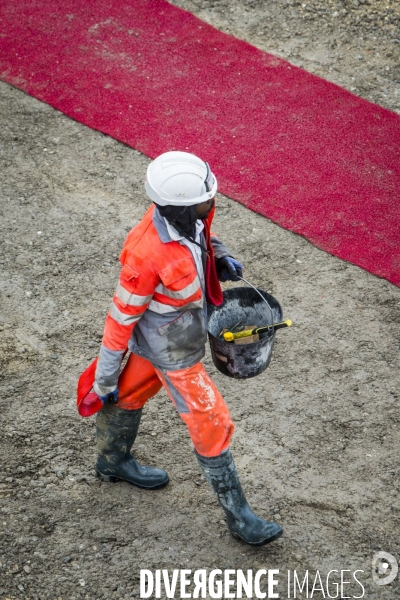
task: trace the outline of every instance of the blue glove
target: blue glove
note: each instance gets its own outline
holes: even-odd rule
[[[100,386],[95,381],[93,388],[96,393],[103,404],[107,403],[114,404],[118,403],[118,386],[110,387]]]
[[[230,280],[231,281],[238,281],[239,277],[243,277],[243,267],[241,263],[231,257],[225,257],[219,258],[216,262],[217,271],[219,279],[222,282]]]

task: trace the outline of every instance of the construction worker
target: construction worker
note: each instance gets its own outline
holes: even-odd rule
[[[250,509],[243,493],[229,447],[234,428],[228,409],[221,395],[200,362],[204,355],[207,330],[207,302],[218,305],[224,301],[219,281],[236,280],[242,275],[242,266],[210,231],[218,182],[206,162],[193,155],[185,152],[166,152],[148,166],[145,189],[153,204],[142,220],[128,235],[120,256],[122,267],[119,280],[106,321],[95,377],[94,390],[102,402],[96,419],[98,455],[96,471],[101,480],[113,482],[123,480],[142,488],[153,489],[166,485],[170,479],[164,470],[139,464],[130,451],[137,434],[144,404],[164,386],[189,431],[200,467],[226,514],[228,527],[233,535],[252,545],[262,545],[278,538],[283,533],[280,525],[258,518]],[[128,348],[130,355],[121,373],[119,367]]]

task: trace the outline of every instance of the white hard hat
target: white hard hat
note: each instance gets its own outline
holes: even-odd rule
[[[204,202],[214,197],[217,191],[217,182],[207,163],[196,156],[187,152],[171,151],[158,156],[149,166],[147,170],[145,186],[147,194],[152,201],[159,205],[188,206]]]

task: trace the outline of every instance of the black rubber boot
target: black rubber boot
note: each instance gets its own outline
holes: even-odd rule
[[[111,404],[107,404],[96,414],[96,429],[98,458],[96,464],[96,475],[104,481],[111,482],[122,480],[145,489],[155,489],[165,486],[169,480],[168,474],[163,470],[158,468],[142,466],[137,461],[130,453],[131,448],[136,437],[141,419],[142,409],[132,411],[121,409]]]
[[[253,546],[260,546],[271,542],[282,536],[283,530],[277,523],[264,520],[256,516],[250,509],[241,486],[233,459],[229,449],[217,457],[204,457],[195,452],[198,461],[208,482],[211,486],[219,502],[226,514],[228,527],[232,535]]]

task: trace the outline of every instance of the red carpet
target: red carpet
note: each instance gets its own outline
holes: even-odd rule
[[[219,179],[220,191],[287,228],[306,237],[320,247],[400,286],[399,226],[400,222],[400,116],[367,102],[338,87],[212,28],[192,15],[159,0],[3,0],[0,7],[0,77],[88,126],[106,133],[153,157],[166,150],[185,149],[198,154],[209,162]]]

